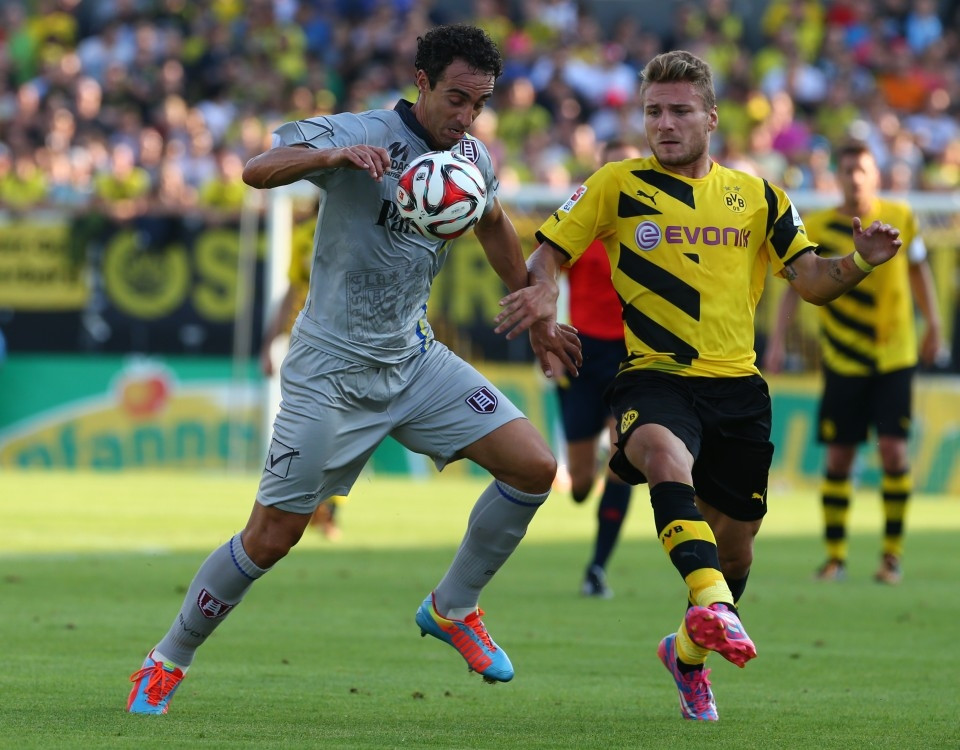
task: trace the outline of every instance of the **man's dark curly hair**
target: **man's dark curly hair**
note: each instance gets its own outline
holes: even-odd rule
[[[435,27],[416,40],[418,46],[415,61],[415,70],[425,70],[432,90],[449,65],[456,59],[462,59],[473,69],[494,75],[495,80],[500,77],[503,71],[503,65],[500,52],[493,40],[481,29],[470,25],[456,24]]]

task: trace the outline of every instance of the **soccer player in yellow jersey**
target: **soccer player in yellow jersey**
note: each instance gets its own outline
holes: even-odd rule
[[[858,446],[866,440],[871,424],[875,429],[883,472],[881,487],[885,520],[882,560],[874,579],[892,585],[900,582],[903,527],[906,506],[911,489],[908,451],[913,373],[918,360],[913,300],[926,322],[919,350],[920,360],[931,365],[943,343],[932,278],[916,218],[907,204],[877,197],[881,176],[873,154],[863,142],[850,141],[840,146],[836,154],[838,181],[842,191],[841,205],[813,213],[806,218],[807,235],[819,245],[819,254],[828,258],[850,253],[853,243],[849,218],[882,219],[899,226],[906,251],[868,277],[861,285],[820,309],[821,346],[824,383],[819,414],[818,439],[827,445],[822,492],[825,541],[828,559],[816,573],[821,580],[844,579],[847,553],[846,526],[853,489],[851,473]],[[797,294],[788,289],[782,300],[763,361],[767,372],[780,371],[784,355],[784,335],[796,307]]]
[[[755,364],[754,316],[769,265],[811,303],[823,304],[852,288],[875,267],[895,256],[901,244],[898,229],[877,220],[865,228],[856,216],[850,223],[856,251],[842,258],[820,258],[787,194],[767,181],[717,164],[709,157],[709,142],[719,120],[711,71],[705,62],[686,51],[672,51],[657,56],[647,64],[641,89],[646,134],[653,156],[602,166],[539,228],[540,245],[527,263],[532,279],[553,280],[562,264],[577,261],[595,237],[603,240],[611,262],[612,280],[622,302],[627,353],[607,397],[617,420],[618,443],[610,466],[629,483],[649,482],[657,533],[670,560],[688,585],[688,606],[678,632],[663,639],[657,652],[679,689],[682,716],[695,720],[717,720],[717,711],[704,663],[710,650],[743,667],[757,652],[740,622],[736,605],[745,588],[753,556],[753,542],[767,508],[767,479],[774,446],[770,443],[771,407],[766,385]],[[515,335],[535,316],[522,310],[525,292],[505,296],[498,320]]]

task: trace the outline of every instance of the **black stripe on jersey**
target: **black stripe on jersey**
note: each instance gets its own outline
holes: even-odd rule
[[[873,371],[877,370],[875,359],[863,353],[858,351],[832,337],[827,331],[823,331],[823,337],[836,352],[846,358],[861,364]]]
[[[655,170],[649,169],[632,171],[633,175],[643,180],[649,185],[662,191],[674,199],[683,203],[692,208],[696,209],[692,187],[679,179]]]
[[[786,211],[778,218],[774,224],[771,243],[778,257],[782,259],[789,249],[799,230],[794,220],[794,212],[789,206]]]
[[[852,237],[853,233],[852,224],[837,220],[829,222],[826,226],[825,229],[847,235]]]
[[[827,313],[838,325],[861,334],[873,340],[876,340],[876,330],[874,325],[857,320],[838,309],[832,303],[827,303],[824,307]]]
[[[765,236],[769,236],[777,216],[778,201],[775,193],[766,179],[763,180],[764,188],[764,195],[767,206],[767,219]]]
[[[691,260],[699,265],[700,259],[699,253],[683,253],[683,255]]]
[[[693,359],[699,356],[698,350],[676,335],[635,308],[626,304],[621,297],[621,305],[624,309],[624,322],[634,337],[643,342],[654,352],[667,353],[678,363],[684,365],[690,365]],[[628,360],[633,358],[628,356]]]
[[[631,279],[662,298],[695,320],[700,321],[700,294],[696,289],[669,272],[646,259],[621,243],[618,269]]]
[[[626,194],[621,192],[619,197],[618,210],[618,218],[625,219],[638,216],[661,215],[660,211]]]
[[[873,307],[877,304],[873,293],[856,287],[854,287],[843,294],[847,297],[865,305]]]

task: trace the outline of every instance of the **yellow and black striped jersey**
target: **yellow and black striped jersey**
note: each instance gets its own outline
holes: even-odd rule
[[[548,242],[576,261],[595,237],[602,240],[610,258],[613,283],[622,303],[628,356],[619,371],[653,369],[687,376],[730,377],[757,374],[754,346],[754,315],[764,284],[768,264],[776,275],[782,273],[785,264],[812,247],[799,216],[784,192],[765,180],[714,163],[705,178],[690,179],[665,170],[653,156],[610,163],[600,168],[540,228],[537,239]]]
[[[918,261],[925,253],[919,238],[917,219],[907,203],[878,199],[869,213],[860,217],[864,228],[877,219],[899,228],[904,247],[894,258],[878,267],[854,288],[822,307],[820,311],[820,335],[823,364],[838,374],[856,376],[887,372],[913,366],[917,363],[917,342],[913,314],[913,303],[908,271],[911,255]],[[834,209],[811,212],[805,219],[809,237],[819,245],[819,253],[825,257],[843,256],[854,252],[852,218]],[[913,249],[918,246],[920,250],[919,258]]]

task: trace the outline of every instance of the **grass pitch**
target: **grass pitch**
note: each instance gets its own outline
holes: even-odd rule
[[[709,663],[721,721],[713,725],[682,721],[671,679],[655,657],[656,643],[680,623],[684,587],[656,543],[646,492],[639,489],[608,575],[617,595],[610,601],[583,600],[577,592],[592,540],[595,505],[575,506],[558,492],[537,516],[524,543],[482,597],[488,627],[513,660],[518,676],[508,685],[485,686],[452,649],[433,639],[421,639],[412,618],[416,607],[446,569],[482,481],[441,479],[427,482],[363,479],[342,511],[343,540],[332,545],[311,531],[291,555],[263,579],[203,648],[164,718],[126,715],[127,678],[172,621],[192,575],[208,552],[244,525],[257,478],[138,474],[7,474],[0,479],[0,747],[35,748],[626,748],[843,748],[957,748],[960,744],[957,648],[960,501],[917,497],[908,516],[904,584],[891,589],[871,582],[879,550],[880,507],[874,493],[860,492],[854,504],[849,579],[839,584],[815,583],[810,573],[822,559],[816,494],[771,492],[771,510],[757,543],[756,560],[741,611],[760,655],[742,671],[714,656]]]

